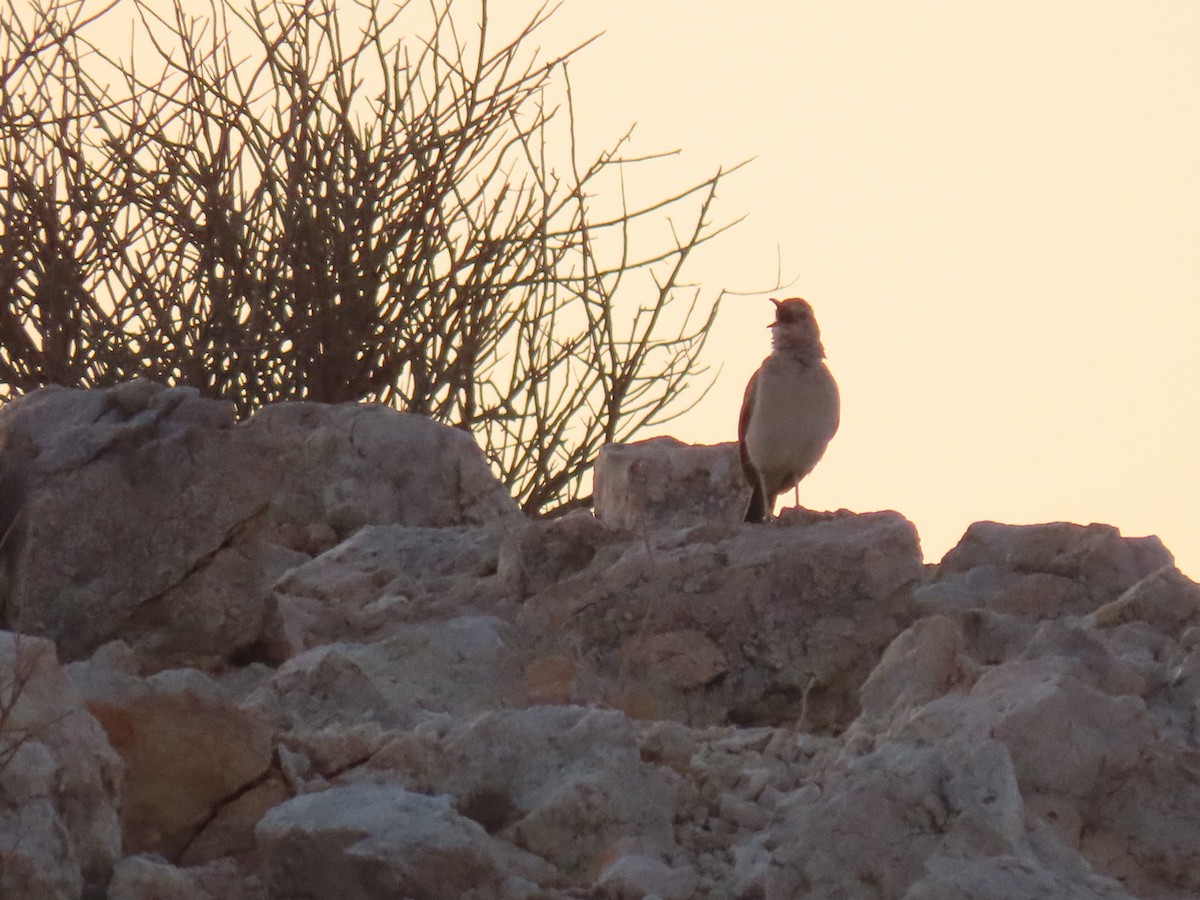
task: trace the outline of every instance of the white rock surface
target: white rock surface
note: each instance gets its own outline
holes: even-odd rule
[[[885,647],[912,619],[911,588],[922,575],[918,542],[912,525],[894,512],[859,516],[832,515],[790,526],[711,525],[657,532],[648,538],[630,538],[609,566],[593,565],[525,600],[517,619],[534,638],[539,655],[571,655],[577,664],[572,700],[616,706],[638,717],[681,719],[700,726],[730,721],[746,724],[775,723],[804,715],[807,729],[843,728],[857,713],[857,691]],[[556,622],[570,622],[570,629],[559,632]]]
[[[57,662],[53,645],[42,639],[0,631],[0,897],[73,898],[95,894],[107,882],[112,866],[120,856],[121,836],[117,810],[121,795],[121,762]]]
[[[373,722],[389,728],[406,728],[443,713],[466,717],[486,710],[518,704],[523,700],[520,662],[513,645],[517,642],[511,626],[493,617],[472,616],[392,628],[391,636],[370,644],[326,643],[289,660],[249,695],[242,706],[268,715],[279,729],[316,731],[334,724],[345,725]]]
[[[737,444],[688,445],[668,436],[625,444],[608,444],[601,448],[595,466],[595,515],[604,524],[620,529],[692,524],[703,522],[740,522],[745,512],[750,490],[741,471]]]
[[[0,411],[0,429],[6,444],[22,445],[30,492],[25,514],[26,534],[6,612],[10,626],[54,638],[64,659],[80,658],[118,635],[159,668],[174,664],[214,665],[256,642],[262,632],[268,590],[282,573],[368,524],[397,523],[420,526],[472,524],[518,515],[517,507],[488,469],[481,453],[467,433],[376,405],[278,404],[237,425],[230,404],[200,398],[195,391],[138,381],[90,392],[51,387],[8,403]]]
[[[74,688],[48,651],[16,705],[0,690],[0,896],[88,897],[119,900],[307,900],[411,897],[942,900],[946,899],[1186,900],[1200,895],[1200,592],[1155,538],[1124,538],[1110,526],[975,524],[939,565],[923,566],[915,530],[900,514],[788,511],[770,526],[741,526],[716,471],[729,449],[680,448],[663,441],[611,450],[598,487],[600,519],[582,510],[547,522],[517,517],[462,435],[374,408],[283,406],[236,427],[224,406],[138,382],[99,392],[44,391],[0,410],[3,470],[28,466],[34,494],[8,616],[59,636]]]
[[[525,710],[481,715],[462,725],[436,721],[397,736],[372,756],[365,777],[387,776],[414,790],[449,794],[459,810],[494,833],[572,873],[595,873],[606,859],[631,843],[644,851],[667,852],[675,848],[671,817],[678,802],[678,778],[642,761],[631,722],[620,713],[575,707],[542,707]]]
[[[257,828],[269,896],[281,900],[316,897],[362,900],[391,897],[431,900],[454,897],[464,900],[532,896],[536,887],[521,871],[534,875],[545,870],[544,864],[526,858],[488,835],[483,828],[454,811],[447,798],[415,794],[390,785],[350,785],[295,798],[269,811]]]

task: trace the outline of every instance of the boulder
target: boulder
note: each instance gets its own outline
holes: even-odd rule
[[[28,486],[21,521],[22,539],[8,578],[12,586],[5,613],[12,626],[54,639],[63,659],[78,659],[114,637],[123,637],[153,666],[217,666],[256,642],[262,632],[269,588],[281,574],[367,525],[389,523],[425,526],[473,524],[520,515],[515,503],[490,472],[480,451],[467,433],[377,405],[286,403],[267,408],[236,425],[230,403],[200,397],[195,390],[136,381],[91,391],[48,388],[9,402],[0,412],[7,460]]]
[[[148,854],[140,854],[126,857],[116,867],[108,891],[108,900],[213,900],[212,896],[200,886],[191,874],[170,864],[160,857]]]
[[[224,860],[202,866],[178,867],[153,854],[139,854],[125,857],[116,866],[108,889],[107,900],[268,900],[266,890],[257,875],[243,871],[232,861]]]
[[[499,837],[552,863],[561,872],[594,876],[615,858],[630,852],[665,854],[675,849],[672,822],[678,799],[675,775],[642,761],[634,728],[622,713],[571,707],[540,707],[527,710],[486,713],[464,724],[432,722],[396,736],[373,756],[360,777],[392,779],[412,791],[446,793],[459,811]]]
[[[670,437],[659,437],[627,444],[607,444],[600,449],[594,471],[594,506],[596,517],[610,527],[627,530],[649,527],[674,526],[707,522],[741,522],[750,491],[741,470],[737,444],[689,445]]]
[[[408,728],[424,720],[447,714],[466,717],[486,710],[519,704],[523,698],[522,673],[511,627],[492,617],[464,616],[449,620],[394,627],[390,637],[367,644],[338,643],[323,645],[290,659],[245,698],[243,708],[264,714],[280,730],[318,731],[332,725],[350,725],[373,722],[388,728]]]
[[[404,897],[413,900],[441,900],[448,897],[505,900],[533,895],[537,889],[530,879],[544,872],[544,867],[489,836],[481,826],[454,811],[447,797],[420,795],[390,785],[357,784],[299,796],[271,810],[258,825],[257,836],[263,857],[268,896],[285,900],[301,897],[336,897],[342,900],[380,900],[385,897]]]
[[[980,872],[1020,871],[1026,884],[1071,884],[1072,896],[1116,900],[1127,897],[1118,882],[1094,873],[1079,857],[1069,858],[1031,838],[1025,827],[1025,811],[1013,762],[1003,744],[985,740],[966,742],[954,740],[923,748],[892,742],[843,766],[821,792],[797,798],[766,841],[775,848],[762,875],[765,897],[846,897],[907,898],[915,896],[948,896],[948,884],[960,878],[968,884],[981,880],[995,892],[1003,883],[980,878]],[[964,877],[965,861],[973,863],[974,873]],[[1020,896],[1001,892],[997,896]]]
[[[1043,619],[1068,615],[1084,615],[1114,600],[1139,580],[1174,562],[1171,555],[1156,537],[1123,538],[1113,526],[1095,524],[1084,526],[1061,522],[1029,526],[1006,525],[992,522],[978,522],[970,526],[960,542],[946,554],[929,585],[917,593],[917,599],[931,611],[943,612],[978,607],[1009,614]]]
[[[497,572],[509,596],[521,600],[540,593],[559,581],[590,571],[602,571],[618,559],[628,542],[628,535],[608,527],[587,511],[578,510],[558,518],[506,523],[505,538],[501,546],[497,563]]]
[[[44,639],[0,631],[0,897],[75,898],[100,896],[122,848],[118,813],[123,765],[58,663],[53,645]]]
[[[560,581],[523,603],[517,622],[533,637],[537,656],[571,656],[577,666],[570,693],[574,702],[611,704],[641,718],[676,718],[693,724],[770,723],[802,717],[805,729],[842,729],[858,714],[858,690],[885,648],[914,618],[909,592],[922,575],[919,545],[912,525],[895,513],[829,515],[793,524],[782,522],[772,526],[712,525],[658,532],[651,538],[626,542],[619,557],[606,566],[594,565]]]
[[[381,525],[364,527],[347,540],[309,562],[292,569],[273,585],[260,656],[276,665],[314,646],[350,641],[381,641],[416,623],[494,609],[508,594],[497,576],[500,545],[509,528],[496,525],[475,528]]]
[[[272,730],[265,716],[237,707],[205,674],[195,670],[167,670],[145,679],[98,667],[76,663],[71,670],[73,680],[126,766],[121,798],[121,826],[124,850],[129,853],[154,853],[172,861],[179,860],[205,830],[211,845],[213,820],[229,816],[229,804],[247,805],[246,794],[267,776],[272,761]],[[228,836],[220,851],[202,854],[208,858],[247,849],[247,837]],[[244,824],[243,833],[248,836],[258,818]],[[260,803],[259,816],[266,807]]]

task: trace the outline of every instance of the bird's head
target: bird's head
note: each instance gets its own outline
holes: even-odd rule
[[[771,298],[776,307],[776,320],[768,326],[773,330],[773,347],[777,350],[795,351],[809,358],[816,359],[823,359],[825,355],[820,338],[820,332],[811,306],[806,300],[799,298],[780,300]]]

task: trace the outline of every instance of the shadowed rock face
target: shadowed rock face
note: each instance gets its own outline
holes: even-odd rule
[[[375,408],[282,406],[240,426],[194,395],[128,384],[105,392],[42,392],[0,412],[37,452],[21,458],[30,488],[9,621],[43,627],[77,658],[62,670],[48,641],[19,638],[45,651],[32,671],[17,664],[12,634],[0,644],[0,896],[105,897],[127,900],[461,897],[866,898],[870,900],[1194,898],[1200,891],[1200,754],[1195,699],[1200,688],[1200,588],[1179,573],[1156,538],[1126,539],[1109,526],[976,524],[940,565],[922,565],[915,529],[897,513],[787,512],[770,527],[724,522],[668,489],[642,503],[639,485],[665,474],[699,484],[720,457],[662,441],[640,446],[603,489],[631,527],[579,513],[546,522],[519,517],[460,433]],[[54,516],[87,553],[52,542]],[[712,509],[737,506],[734,483]],[[14,828],[46,839],[17,842]],[[67,506],[70,491],[93,507]]]
[[[289,404],[268,408],[244,423],[234,424],[231,404],[200,398],[194,391],[137,381],[104,390],[85,391],[50,388],[12,402],[0,410],[0,434],[23,451],[5,454],[6,472],[0,479],[0,514],[5,513],[6,487],[18,478],[27,486],[21,518],[23,538],[11,569],[6,619],[13,628],[54,638],[63,658],[76,660],[117,635],[162,664],[212,664],[254,643],[261,633],[269,588],[280,575],[370,523],[443,526],[479,523],[517,514],[517,507],[489,472],[479,450],[465,433],[378,406]]]

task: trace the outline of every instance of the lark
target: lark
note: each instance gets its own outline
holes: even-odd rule
[[[825,354],[814,313],[808,302],[798,297],[781,301],[771,298],[776,305],[776,317],[773,323],[772,352],[748,382],[741,410],[738,430],[741,465],[753,492],[745,516],[745,522],[765,522],[771,519],[778,495],[798,484],[819,462],[840,424],[840,400],[838,387],[825,362]]]

